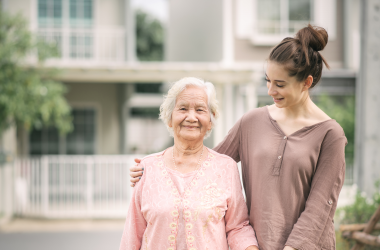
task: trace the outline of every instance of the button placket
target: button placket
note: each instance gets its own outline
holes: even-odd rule
[[[280,143],[279,147],[278,148],[277,154],[276,158],[277,157],[273,168],[272,175],[280,175],[280,171],[282,164],[283,156],[287,142],[287,136],[284,136]]]

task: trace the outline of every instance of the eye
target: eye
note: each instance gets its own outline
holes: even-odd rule
[[[270,80],[266,78],[265,79],[266,82],[270,82]]]
[[[280,85],[276,84],[276,86],[280,88],[284,87],[284,85]]]
[[[200,112],[204,110],[202,109],[197,109],[197,111],[201,111]]]
[[[179,109],[181,110],[185,110],[187,109],[183,107],[181,108]]]

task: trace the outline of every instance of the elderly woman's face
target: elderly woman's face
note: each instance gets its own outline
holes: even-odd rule
[[[196,140],[203,140],[204,137],[207,131],[211,129],[212,127],[210,112],[207,105],[208,101],[207,95],[204,89],[197,87],[193,86],[189,86],[177,96],[175,107],[172,114],[171,121],[168,125],[173,128],[174,136],[178,138],[191,141]]]

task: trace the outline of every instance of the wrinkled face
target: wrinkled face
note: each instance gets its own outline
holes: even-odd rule
[[[171,120],[168,126],[173,128],[174,136],[176,138],[189,141],[203,140],[204,137],[207,131],[211,129],[212,127],[210,112],[207,105],[208,101],[207,95],[204,89],[194,86],[189,86],[177,96],[175,107],[172,114]]]
[[[284,66],[275,62],[271,62],[269,61],[267,66],[266,75],[267,86],[268,90],[268,94],[272,97],[275,104],[278,108],[282,108],[291,107],[298,104],[302,104],[305,100],[308,95],[308,91],[303,82],[300,82],[294,77],[289,76],[287,71]]]

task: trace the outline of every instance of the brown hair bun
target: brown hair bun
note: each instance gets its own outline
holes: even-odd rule
[[[298,39],[302,45],[302,46],[307,48],[309,45],[313,50],[317,51],[320,51],[324,49],[328,41],[328,34],[326,30],[324,28],[316,26],[313,27],[312,25],[308,24],[308,26],[298,31],[296,35],[296,39]]]
[[[320,80],[322,73],[323,63],[328,68],[330,68],[323,56],[318,52],[324,49],[328,41],[328,35],[326,30],[321,27],[313,26],[309,24],[308,26],[299,30],[294,38],[288,37],[284,39],[276,46],[272,50],[269,56],[269,60],[284,65],[287,70],[288,70],[289,76],[295,76],[298,81],[304,81],[310,74],[313,78],[313,82],[311,88],[315,86]]]

